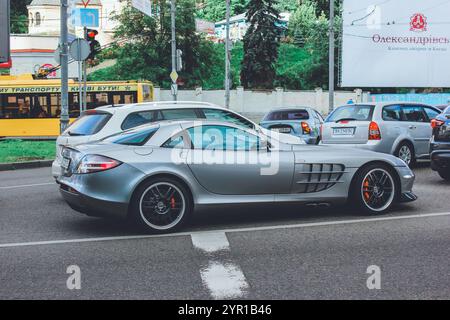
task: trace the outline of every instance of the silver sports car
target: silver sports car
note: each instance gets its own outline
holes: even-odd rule
[[[295,145],[282,143],[250,129],[226,122],[208,121],[174,121],[143,126],[109,137],[99,142],[63,149],[62,174],[57,178],[62,196],[73,209],[92,216],[117,216],[130,218],[139,225],[152,232],[168,232],[178,229],[187,222],[194,210],[214,205],[246,204],[255,203],[292,203],[313,206],[325,206],[348,203],[361,210],[371,214],[379,214],[386,211],[396,202],[413,201],[417,199],[412,191],[415,175],[403,161],[390,155],[360,150],[327,146]]]

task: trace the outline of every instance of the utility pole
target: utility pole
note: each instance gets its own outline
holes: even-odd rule
[[[335,82],[334,84],[335,56],[335,45],[334,22],[334,0],[330,0],[330,8],[329,31],[329,112],[331,113],[334,108],[334,88]]]
[[[171,0],[171,45],[172,67],[172,74],[176,74],[176,22],[175,18],[176,14],[176,0]],[[177,86],[175,77],[171,77],[172,79],[172,90],[173,100],[177,102]]]
[[[86,111],[87,109],[87,60],[84,60],[83,63],[83,105],[83,111]],[[85,41],[86,39],[87,41],[87,29],[85,26],[83,32]]]
[[[230,107],[230,54],[231,56],[230,47],[230,0],[226,0],[226,28],[225,51],[225,107],[228,108]]]
[[[68,29],[67,24],[68,12],[68,0],[61,0],[60,13],[60,53],[61,75],[61,106],[60,125],[60,129],[61,133],[68,127],[69,121],[68,91]]]

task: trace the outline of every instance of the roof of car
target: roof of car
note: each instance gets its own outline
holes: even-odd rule
[[[227,110],[227,109],[217,105],[211,103],[192,101],[160,101],[156,102],[146,102],[140,103],[126,104],[111,106],[113,105],[103,106],[95,109],[98,110],[103,110],[108,111],[113,109],[118,110],[126,112],[133,110],[139,111],[141,109],[163,109],[167,108],[174,109],[197,108],[211,108],[218,109]]]
[[[305,110],[309,109],[313,109],[310,107],[303,106],[300,106],[296,107],[290,107],[276,108],[271,110],[270,113],[277,112],[293,112]]]

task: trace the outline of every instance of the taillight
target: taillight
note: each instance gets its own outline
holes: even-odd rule
[[[433,129],[441,126],[444,124],[444,121],[443,121],[436,119],[432,119],[431,122],[431,126]]]
[[[78,166],[77,171],[78,174],[85,174],[103,171],[111,169],[116,167],[123,163],[120,161],[103,156],[95,155],[87,155],[83,157]]]
[[[381,132],[377,123],[372,121],[369,126],[369,135],[368,139],[371,140],[381,140]]]
[[[312,133],[311,132],[311,129],[308,124],[307,122],[301,122],[301,126],[303,131],[303,133],[308,134]]]

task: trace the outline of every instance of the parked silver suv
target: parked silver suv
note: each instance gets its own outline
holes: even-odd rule
[[[335,145],[357,147],[395,155],[410,165],[414,164],[416,159],[429,157],[430,141],[432,130],[430,123],[440,112],[437,108],[424,104],[405,102],[386,102],[382,103],[369,103],[348,105],[337,108],[326,119],[321,129],[322,143],[326,145]]]

